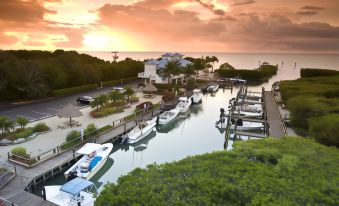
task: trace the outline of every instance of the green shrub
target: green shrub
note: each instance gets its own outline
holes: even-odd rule
[[[99,129],[93,124],[89,124],[88,126],[87,124],[87,128],[84,130],[84,135],[85,133],[84,137],[85,139],[95,135],[99,133],[98,132],[97,130]],[[95,132],[96,130],[97,132]]]
[[[41,122],[37,124],[33,127],[33,132],[35,133],[48,131],[50,129],[45,123]]]
[[[135,103],[139,101],[139,97],[135,96],[131,96],[133,97],[130,97],[129,102],[131,103]]]
[[[15,139],[24,138],[26,138],[32,135],[33,134],[33,130],[31,128],[28,128],[24,129],[24,130],[20,132],[15,134]]]
[[[12,149],[11,152],[12,154],[23,157],[28,158],[29,158],[29,155],[27,153],[26,148],[22,147],[16,147]]]
[[[339,114],[329,114],[317,118],[313,117],[309,119],[309,132],[310,136],[314,137],[317,142],[330,146],[335,145],[333,146],[339,147]]]
[[[107,107],[104,107],[94,110],[90,113],[92,117],[96,118],[105,117],[109,115],[123,112],[124,110],[123,108]]]
[[[321,145],[313,141],[297,137],[288,137],[279,139],[266,138],[261,140],[239,141],[235,143],[233,150],[229,151],[220,151],[186,158],[176,162],[161,164],[152,164],[143,169],[137,168],[126,175],[122,176],[114,183],[107,183],[95,202],[95,206],[108,205],[155,205],[338,205],[338,181],[339,173],[338,169],[339,155],[339,150]]]
[[[54,97],[63,96],[75,94],[91,90],[96,89],[98,86],[98,84],[88,84],[90,85],[86,85],[75,87],[68,88],[53,90],[51,93]]]
[[[80,132],[75,130],[73,130],[69,132],[66,137],[66,142],[68,142],[74,140],[78,138],[80,138]]]
[[[339,71],[324,69],[307,68],[302,68],[300,71],[301,78],[302,77],[311,77],[324,76],[328,76],[339,75]]]
[[[107,81],[103,82],[103,86],[105,87],[110,86],[115,86],[121,84],[121,79],[115,79],[117,80]],[[124,78],[122,79],[122,83],[126,83],[129,82],[140,79],[136,76],[132,76],[134,77]]]
[[[106,126],[100,128],[100,132],[102,132],[107,131],[107,130],[112,128],[114,126],[110,125],[106,125]]]

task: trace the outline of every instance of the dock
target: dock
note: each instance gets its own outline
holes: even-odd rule
[[[54,177],[56,175],[64,172],[81,157],[74,152],[75,151],[82,147],[85,142],[95,142],[100,144],[108,142],[117,142],[121,140],[121,136],[137,125],[137,121],[143,119],[147,120],[157,115],[159,111],[158,109],[153,109],[155,110],[148,111],[139,116],[120,124],[115,125],[113,129],[92,139],[85,141],[81,144],[71,149],[57,155],[53,156],[45,161],[43,161],[33,167],[28,168],[19,164],[15,164],[16,176],[4,187],[0,191],[0,206],[4,201],[4,205],[17,205],[19,206],[24,205],[45,206],[56,205],[47,201],[42,198],[31,193],[30,192],[37,187],[37,185],[41,184]]]
[[[286,133],[283,121],[282,120],[280,117],[280,113],[279,112],[278,107],[274,99],[273,94],[271,91],[265,91],[264,96],[267,113],[267,119],[269,123],[269,136],[274,137],[280,138],[285,136]]]

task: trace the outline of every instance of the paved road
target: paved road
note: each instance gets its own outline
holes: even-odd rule
[[[22,105],[0,105],[0,116],[6,116],[14,120],[19,116],[27,118],[30,122],[49,117],[54,115],[67,104],[71,103],[79,108],[86,107],[86,105],[76,103],[76,99],[80,96],[90,96],[95,97],[103,93],[109,92],[109,87],[105,87],[107,88],[103,88],[90,91],[72,95],[68,96],[60,97],[40,102],[31,103]],[[139,80],[124,84],[120,86],[124,86],[128,85],[136,89],[140,81]]]

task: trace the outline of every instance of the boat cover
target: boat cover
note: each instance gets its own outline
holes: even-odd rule
[[[101,156],[97,156],[95,157],[91,160],[91,161],[89,165],[89,171],[90,171],[96,166],[99,161],[101,161],[102,157]]]
[[[81,154],[85,154],[87,155],[101,148],[102,146],[103,145],[92,143],[86,143],[82,148],[77,151],[77,153]]]
[[[78,177],[64,184],[60,189],[60,191],[74,195],[74,196],[78,194],[82,191],[88,188],[93,185],[93,183],[87,180],[86,180]]]

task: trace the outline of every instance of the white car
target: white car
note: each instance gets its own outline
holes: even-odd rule
[[[94,99],[92,97],[88,96],[81,96],[83,97],[78,97],[77,102],[81,104],[85,104],[90,105],[93,100],[94,102]]]
[[[120,87],[113,87],[108,90],[113,91],[119,91],[121,93],[125,92],[124,88]]]

